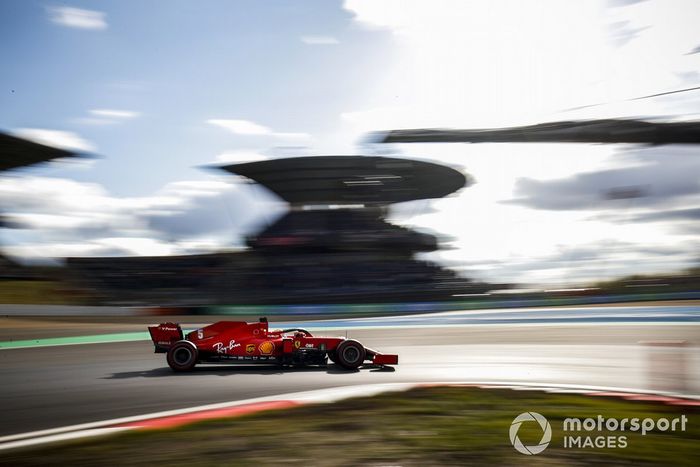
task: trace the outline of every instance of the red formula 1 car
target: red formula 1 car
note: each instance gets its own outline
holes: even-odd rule
[[[365,347],[357,341],[340,337],[315,337],[309,332],[303,329],[269,330],[267,318],[262,318],[257,322],[252,323],[228,321],[221,321],[196,330],[184,335],[179,324],[165,323],[148,327],[156,353],[167,353],[167,362],[174,371],[191,371],[197,363],[270,363],[288,366],[313,365],[326,365],[328,359],[345,369],[354,370],[366,362],[378,365],[398,365],[398,355],[383,354]]]

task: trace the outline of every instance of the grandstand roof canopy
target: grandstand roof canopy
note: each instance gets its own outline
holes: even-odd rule
[[[384,133],[377,133],[376,139],[381,143],[446,142],[478,143],[491,142],[501,143],[518,142],[560,142],[583,143],[635,143],[659,145],[664,144],[700,144],[700,121],[676,122],[652,122],[628,119],[600,119],[598,120],[564,121],[517,127],[489,129],[429,129],[395,130]]]
[[[47,161],[58,158],[76,156],[78,153],[48,146],[0,132],[0,171],[3,171]]]
[[[222,166],[223,170],[246,177],[264,186],[291,204],[301,205],[328,204],[371,204],[380,205],[413,200],[443,197],[458,190],[467,184],[467,177],[457,170],[434,163],[406,159],[375,156],[311,156],[279,159]]]

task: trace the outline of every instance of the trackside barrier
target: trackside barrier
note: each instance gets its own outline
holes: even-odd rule
[[[564,306],[596,304],[608,304],[643,301],[679,300],[690,299],[700,299],[700,291],[696,292],[663,293],[655,294],[634,294],[603,296],[575,297],[566,298],[558,297],[539,299],[476,300],[462,301],[358,304],[280,305],[239,305],[202,307],[196,314],[223,315],[272,315],[311,315],[320,314],[327,315],[402,314],[428,312],[508,308]]]
[[[376,314],[405,314],[450,311],[534,307],[570,306],[632,302],[679,300],[700,299],[700,291],[690,292],[574,297],[524,298],[508,299],[492,299],[420,302],[358,304],[254,305],[190,306],[167,305],[163,306],[90,306],[0,304],[0,316],[108,316],[201,315],[273,316],[290,315],[335,315],[358,316]]]

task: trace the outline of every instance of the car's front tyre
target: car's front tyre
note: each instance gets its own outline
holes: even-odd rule
[[[346,340],[341,342],[334,351],[335,363],[346,369],[355,370],[363,364],[366,356],[366,351],[362,344],[354,340]]]

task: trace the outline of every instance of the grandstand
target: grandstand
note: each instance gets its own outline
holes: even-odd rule
[[[12,135],[4,132],[0,132],[0,174],[4,174],[6,171],[15,170],[28,166],[46,162],[55,159],[79,156],[78,152],[52,147]],[[0,253],[0,280],[7,280],[31,278],[36,276],[37,270],[23,267]],[[0,216],[0,228],[13,227],[4,218]],[[2,206],[2,209],[7,209],[7,206]]]
[[[102,301],[114,304],[203,305],[313,303],[359,303],[410,300],[444,300],[460,294],[485,292],[489,287],[458,276],[455,272],[430,262],[417,259],[417,253],[435,251],[440,247],[435,237],[392,224],[385,219],[392,203],[443,197],[468,185],[467,177],[455,169],[428,162],[375,156],[318,156],[281,159],[224,166],[223,170],[263,186],[284,200],[290,206],[287,214],[258,233],[247,238],[245,251],[170,257],[96,258],[70,258],[68,264],[86,286],[100,291]]]

